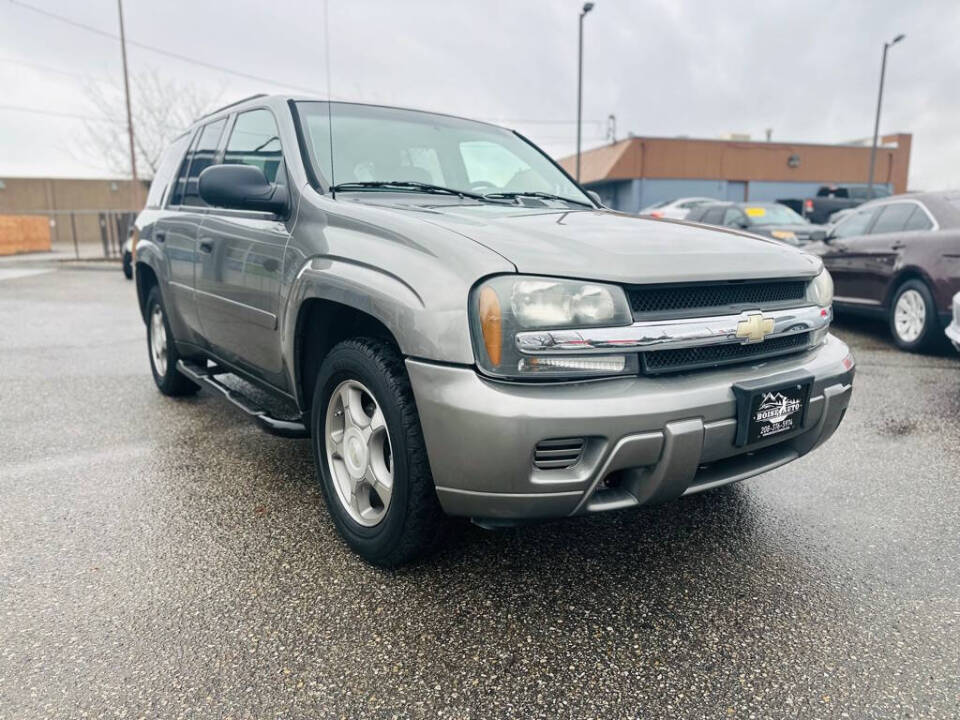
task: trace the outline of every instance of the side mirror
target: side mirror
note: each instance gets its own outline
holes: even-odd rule
[[[228,164],[209,167],[202,171],[198,180],[198,189],[200,197],[209,205],[231,209],[269,212],[282,215],[286,210],[288,202],[287,192],[284,186],[269,183],[264,174],[259,168],[247,165]]]
[[[828,237],[828,233],[823,230],[817,230],[812,232],[809,237],[811,242],[826,242]]]
[[[587,190],[586,193],[597,205],[601,207],[605,207],[602,200],[600,195],[595,191],[591,190]]]

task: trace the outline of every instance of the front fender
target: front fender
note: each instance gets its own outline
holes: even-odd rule
[[[307,300],[316,299],[335,302],[369,314],[384,325],[390,331],[404,355],[450,363],[472,364],[474,360],[466,308],[467,292],[460,282],[445,282],[443,271],[438,267],[429,297],[397,275],[354,259],[328,255],[310,259],[301,268],[293,281],[281,319],[281,340],[285,357],[291,360],[290,366],[295,376],[296,338],[300,309]]]

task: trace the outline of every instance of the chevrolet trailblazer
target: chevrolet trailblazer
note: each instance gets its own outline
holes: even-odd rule
[[[167,150],[136,225],[135,276],[154,380],[165,396],[192,394],[202,385],[220,392],[277,435],[311,438],[317,473],[331,517],[348,544],[371,563],[390,566],[410,561],[438,543],[446,515],[466,516],[485,526],[601,512],[662,502],[747,478],[793,461],[827,439],[840,424],[851,394],[855,362],[845,344],[830,334],[832,282],[820,259],[778,242],[735,230],[627,216],[602,207],[541,150],[517,133],[492,125],[440,114],[350,103],[256,96],[203,117]],[[290,407],[287,413],[263,408],[250,394]]]

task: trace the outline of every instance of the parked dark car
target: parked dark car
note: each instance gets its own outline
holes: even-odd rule
[[[824,241],[808,247],[807,251],[820,255],[834,278],[837,309],[870,313],[887,317],[895,342],[905,350],[918,350],[940,343],[951,316],[951,299],[960,289],[960,191],[895,196],[865,203],[831,229]]]
[[[792,245],[802,245],[814,240],[820,240],[826,233],[826,229],[810,223],[791,209],[778,203],[717,203],[694,208],[687,216],[687,221],[746,230],[752,233],[770,237]]]
[[[840,210],[856,207],[869,200],[884,198],[891,195],[890,190],[883,185],[875,185],[871,188],[866,185],[831,185],[819,187],[815,197],[802,200],[802,215],[813,223],[823,224],[828,222],[831,215]]]

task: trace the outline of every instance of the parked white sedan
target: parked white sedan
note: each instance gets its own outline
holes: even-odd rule
[[[960,351],[960,292],[953,296],[952,304],[953,320],[946,330],[946,334],[957,350]]]
[[[684,219],[692,209],[701,205],[717,202],[715,198],[695,197],[689,197],[663,201],[649,206],[640,211],[639,215],[659,218]]]

